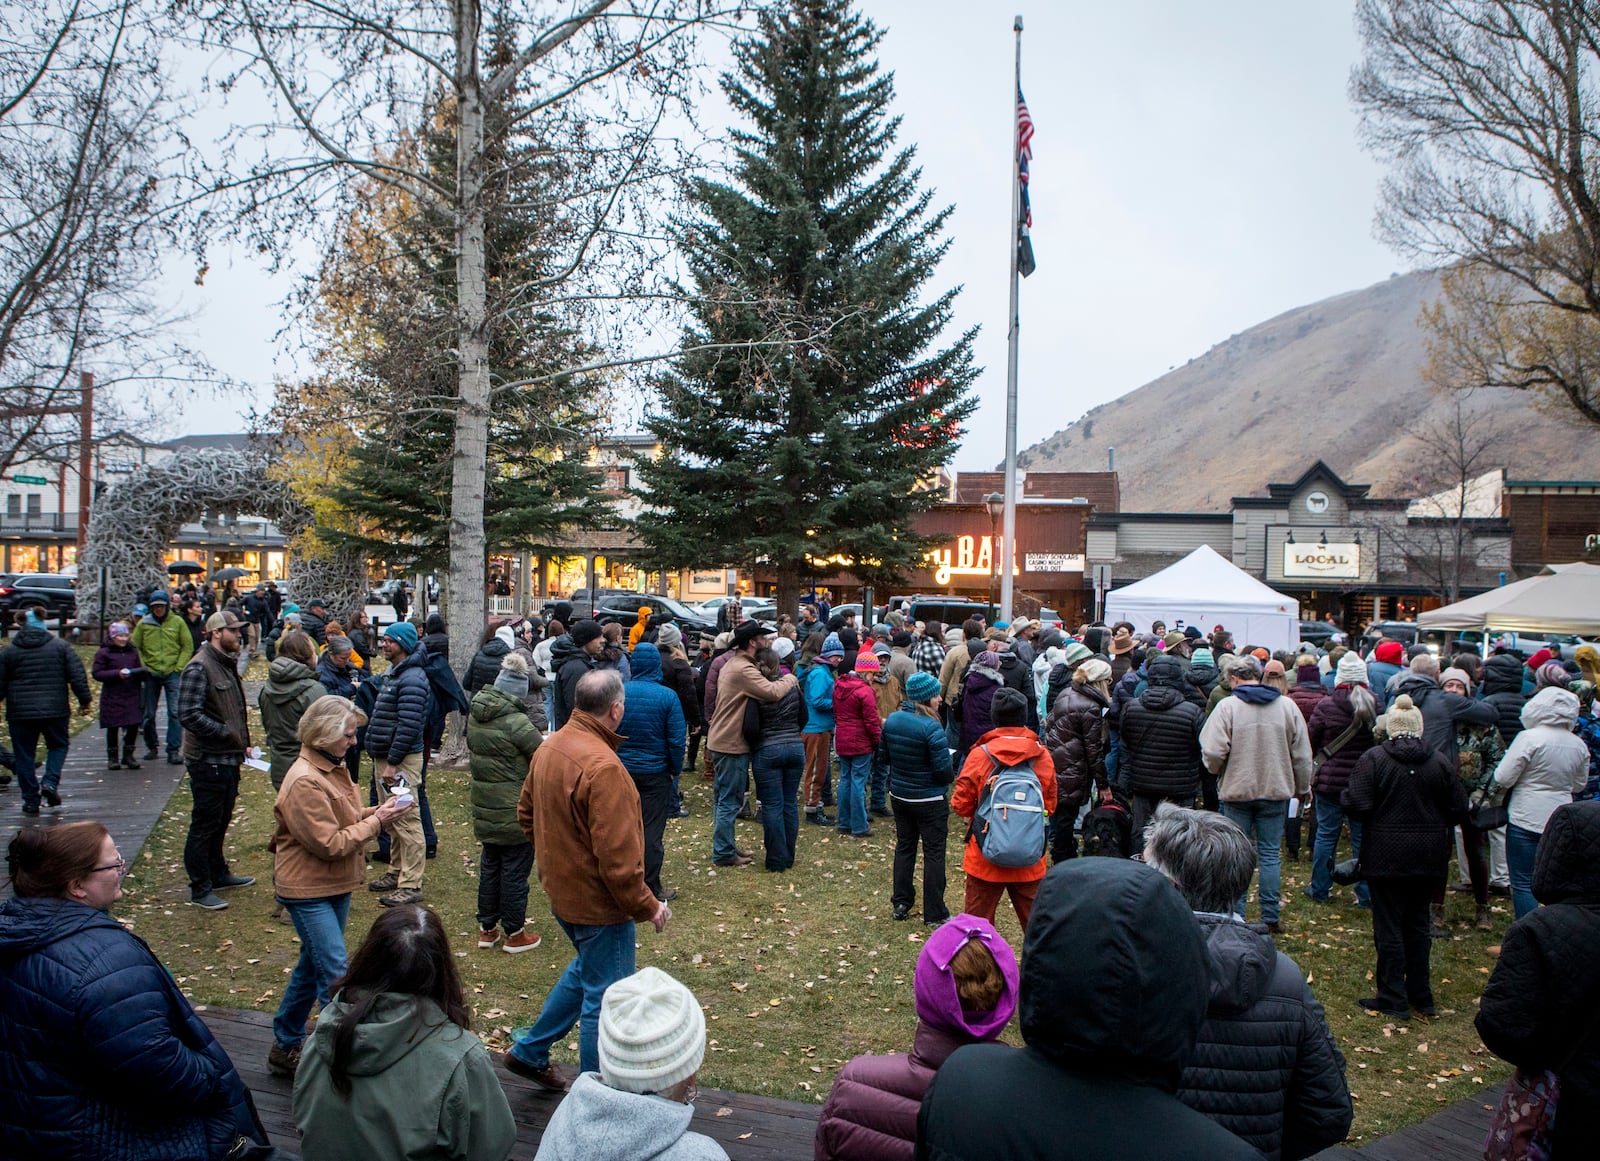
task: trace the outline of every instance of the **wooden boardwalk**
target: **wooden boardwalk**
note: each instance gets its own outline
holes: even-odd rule
[[[36,818],[21,814],[21,793],[15,781],[0,791],[0,849],[4,849],[22,826],[49,826],[78,821],[99,821],[108,828],[122,855],[132,864],[186,771],[182,765],[167,765],[164,755],[150,761],[141,760],[141,770],[107,771],[103,730],[92,724],[73,737],[59,786],[63,804],[57,809],[41,803],[41,814]],[[10,897],[9,881],[0,876],[0,899]],[[137,747],[140,755],[144,750],[142,739]]]
[[[734,1161],[799,1161],[813,1157],[813,1140],[821,1105],[788,1102],[766,1097],[701,1088],[694,1110],[692,1129],[718,1141]],[[260,1115],[275,1145],[297,1152],[300,1140],[291,1118],[292,1081],[269,1074],[265,1060],[272,1044],[271,1015],[259,1012],[203,1007],[197,1009],[226,1049],[253,1095]],[[518,1161],[532,1161],[544,1128],[561,1099],[495,1064],[519,1128],[517,1144],[511,1156]]]

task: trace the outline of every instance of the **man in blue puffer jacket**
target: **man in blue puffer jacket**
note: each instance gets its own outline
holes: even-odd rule
[[[147,945],[104,912],[71,899],[30,897],[10,899],[0,913],[0,1062],[0,1154],[14,1158],[119,1161],[222,1157],[243,1134],[264,1140],[233,1064]]]
[[[432,687],[426,674],[427,650],[421,647],[415,627],[408,622],[399,622],[386,627],[379,644],[391,664],[376,699],[366,731],[366,743],[385,797],[401,793],[414,795],[423,778],[424,743],[433,708]],[[423,899],[422,883],[425,864],[425,842],[419,812],[408,812],[391,823],[393,870],[368,885],[370,890],[382,893],[379,902],[386,906],[418,903]]]
[[[661,887],[660,872],[664,857],[663,838],[685,752],[686,726],[679,696],[661,684],[662,666],[658,646],[642,640],[633,650],[630,679],[624,683],[625,710],[617,731],[624,739],[617,753],[636,785],[641,803],[644,838],[644,874],[646,885],[660,902],[669,902],[677,896],[676,889]]]

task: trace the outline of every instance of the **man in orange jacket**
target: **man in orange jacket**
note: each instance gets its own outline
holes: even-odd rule
[[[983,735],[969,753],[956,780],[951,804],[954,812],[971,823],[980,803],[984,786],[995,769],[996,758],[1012,766],[1032,760],[1034,772],[1039,779],[1046,812],[1053,814],[1057,803],[1056,777],[1051,756],[1027,726],[1028,699],[1015,689],[1005,688],[995,693],[990,716],[996,727]],[[1008,893],[1022,929],[1026,930],[1035,897],[1048,866],[1043,849],[1037,862],[1029,867],[999,867],[982,855],[975,835],[967,837],[962,865],[967,878],[963,912],[993,921],[1001,896]]]

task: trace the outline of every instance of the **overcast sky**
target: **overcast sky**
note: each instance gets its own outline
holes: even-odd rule
[[[1294,307],[1381,280],[1404,263],[1373,238],[1371,224],[1380,170],[1358,147],[1345,85],[1358,49],[1348,2],[1119,0],[1116,4],[1022,2],[1017,8],[968,0],[862,0],[861,9],[885,30],[880,62],[895,74],[903,142],[916,145],[924,181],[956,209],[951,219],[952,246],[936,285],[963,284],[954,332],[979,324],[980,404],[954,466],[985,471],[1003,458],[1013,46],[1012,11],[1024,15],[1022,84],[1036,127],[1031,175],[1037,272],[1021,285],[1020,447],[1027,447],[1099,404],[1138,387],[1241,330]],[[256,406],[266,406],[274,376],[293,376],[298,364],[277,338],[288,278],[270,279],[249,261],[216,253],[203,288],[192,286],[193,272],[175,264],[167,283],[195,310],[199,341],[222,369],[254,385]],[[186,409],[180,432],[238,430],[247,400]]]

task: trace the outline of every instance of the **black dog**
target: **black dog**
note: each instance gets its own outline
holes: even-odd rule
[[[1098,805],[1089,811],[1083,823],[1083,855],[1128,858],[1131,845],[1131,816],[1127,808],[1119,803],[1114,802]]]

